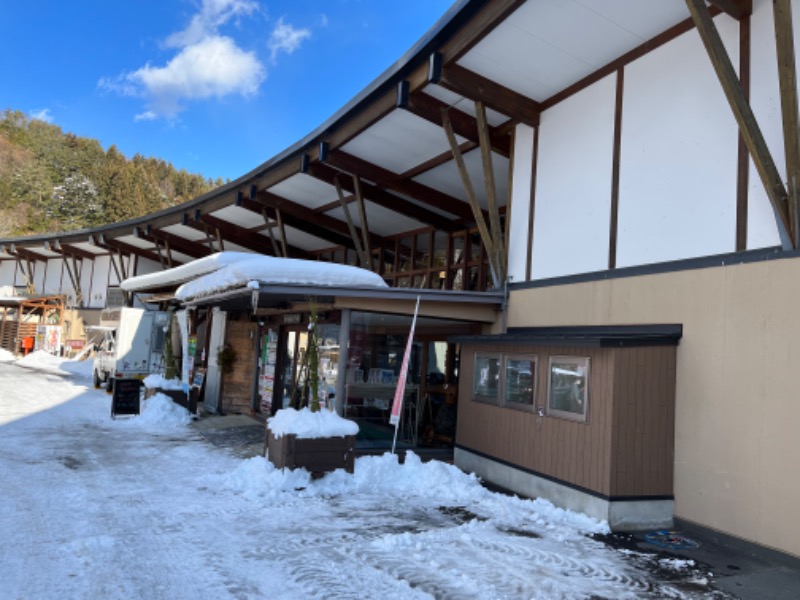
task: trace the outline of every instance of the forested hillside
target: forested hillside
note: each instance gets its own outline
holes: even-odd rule
[[[21,112],[8,109],[0,116],[0,236],[22,235],[71,230],[120,221],[184,202],[223,184],[222,180],[213,180],[175,168],[163,160],[135,155],[129,160],[112,145],[105,151],[98,141],[63,132],[60,127],[29,118]]]

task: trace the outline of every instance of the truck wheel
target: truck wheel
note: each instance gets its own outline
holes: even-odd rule
[[[109,373],[106,376],[106,392],[109,393],[113,393],[113,389],[114,381],[113,377],[111,377]]]
[[[93,373],[93,380],[94,388],[96,389],[100,389],[102,381],[99,376],[98,370],[94,370]]]

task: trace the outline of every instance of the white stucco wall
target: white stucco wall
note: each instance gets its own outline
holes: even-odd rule
[[[7,286],[15,286],[16,265],[16,261],[10,260],[0,261],[0,287]]]
[[[536,279],[605,269],[608,265],[609,231],[616,78],[614,73],[543,113],[540,121],[533,243],[532,278]],[[514,253],[527,253],[523,243],[514,246]],[[525,260],[515,256],[513,261]]]
[[[65,276],[68,283],[69,277],[63,273],[64,263],[64,259],[50,259],[47,263],[47,267],[44,280],[44,284],[41,290],[37,289],[40,293],[56,295],[62,293],[62,276]]]
[[[159,263],[140,257],[137,262],[136,267],[136,275],[142,275],[162,271],[162,267]],[[132,271],[129,271],[129,276],[131,276]]]
[[[106,303],[107,290],[109,286],[110,256],[97,256],[93,261],[94,265],[91,282],[91,295],[86,302],[87,307],[94,308],[104,308]]]
[[[84,303],[87,304],[89,300],[91,292],[91,284],[93,268],[94,269],[93,260],[85,259],[81,259],[79,262],[81,271],[80,280],[80,285]]]
[[[617,266],[622,267],[730,252],[735,251],[737,155],[738,128],[697,30],[691,30],[626,67],[621,144]],[[738,22],[721,15],[715,22],[733,62],[738,65]]]
[[[526,277],[527,253],[527,248],[529,233],[528,228],[530,212],[534,135],[534,129],[526,125],[521,124],[516,127],[514,137],[513,166],[509,234],[509,247],[516,249],[509,252],[508,273],[512,281],[524,281]]]
[[[33,279],[36,293],[39,294],[43,293],[47,267],[47,261],[35,261],[31,260],[30,264],[33,271]]]

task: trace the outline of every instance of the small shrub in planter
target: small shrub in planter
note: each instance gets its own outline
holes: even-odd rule
[[[350,473],[354,473],[355,453],[355,439],[359,428],[355,422],[345,419],[326,409],[314,412],[307,408],[299,410],[288,408],[277,411],[275,416],[268,420],[268,459],[277,468],[306,468],[315,478],[341,468]]]

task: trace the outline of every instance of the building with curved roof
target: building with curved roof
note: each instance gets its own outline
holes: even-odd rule
[[[617,528],[648,527],[678,519],[800,557],[800,524],[794,515],[800,482],[793,474],[800,441],[795,432],[800,413],[792,378],[800,330],[793,301],[800,291],[799,223],[796,186],[800,173],[794,45],[796,3],[789,0],[611,0],[591,4],[582,0],[459,1],[411,50],[325,123],[290,148],[230,184],[185,204],[122,223],[82,231],[0,240],[0,284],[47,294],[65,294],[87,314],[105,308],[121,281],[229,250],[357,265],[380,274],[391,290],[371,297],[341,289],[322,300],[325,317],[336,318],[341,344],[366,361],[372,333],[382,331],[385,356],[395,356],[397,318],[408,319],[417,289],[433,332],[418,363],[441,371],[422,373],[419,390],[458,383],[458,419],[454,437],[456,463],[496,483],[607,519]],[[303,299],[300,290],[259,287],[252,305],[258,316],[273,318],[277,339],[284,340]],[[226,295],[197,302],[195,310],[239,312],[242,339],[248,339],[250,297]],[[247,395],[255,373],[238,382]],[[347,388],[339,386],[338,398],[349,400]]]

